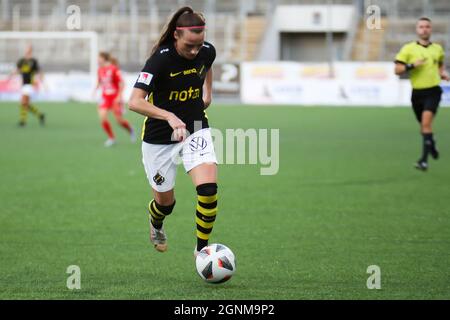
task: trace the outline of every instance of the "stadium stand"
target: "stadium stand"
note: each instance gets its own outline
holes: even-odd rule
[[[356,14],[353,26],[345,36],[346,40],[344,48],[336,47],[340,51],[335,58],[339,60],[374,61],[390,61],[403,43],[414,38],[414,23],[418,16],[427,15],[433,18],[434,25],[433,40],[442,44],[446,49],[447,62],[450,62],[450,7],[447,0],[380,0],[376,1],[362,0],[269,0],[253,1],[233,0],[228,1],[208,0],[194,0],[190,1],[170,0],[161,1],[155,0],[110,0],[106,1],[92,0],[79,0],[75,2],[81,9],[82,31],[96,31],[99,35],[99,48],[115,52],[125,70],[135,70],[148,55],[167,18],[177,7],[188,4],[205,13],[208,19],[208,38],[216,44],[218,55],[217,62],[237,62],[257,59],[262,37],[270,26],[269,22],[276,5],[297,4],[313,4],[317,5],[336,4],[354,5]],[[2,31],[66,31],[67,8],[72,2],[65,0],[0,0],[0,27]],[[50,70],[60,62],[69,62],[75,67],[86,68],[86,61],[89,57],[85,41],[73,41],[68,44],[43,41],[34,45],[48,50],[40,50],[42,63]],[[363,9],[372,3],[378,5],[381,9],[382,17],[381,30],[368,30],[365,26],[367,14]],[[15,54],[16,44],[12,46],[2,43],[1,60]],[[56,57],[53,52],[59,52]]]

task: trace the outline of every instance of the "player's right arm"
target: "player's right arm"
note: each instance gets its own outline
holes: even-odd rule
[[[396,75],[400,75],[409,70],[415,68],[424,64],[426,60],[427,59],[420,59],[418,60],[417,60],[413,63],[408,65],[408,64],[403,63],[395,61],[395,73]]]
[[[186,126],[184,122],[182,121],[173,113],[158,107],[147,101],[146,98],[148,94],[145,90],[138,88],[133,88],[128,104],[130,110],[145,116],[156,119],[167,121],[170,126],[175,132],[175,139],[179,141],[183,141],[186,137],[186,131],[185,133]]]
[[[47,91],[47,87],[44,81],[44,74],[37,60],[35,60],[34,67],[34,71],[35,71],[37,76],[38,82],[33,83],[33,85],[41,84]]]
[[[158,107],[154,105],[146,100],[147,92],[139,88],[133,88],[128,104],[130,110],[145,116],[156,119],[168,121],[169,125],[174,129],[181,128],[185,128],[185,124],[173,113]]]
[[[148,59],[137,80],[132,91],[128,104],[130,110],[151,118],[167,121],[174,131],[178,129],[186,129],[186,124],[182,121],[173,113],[158,107],[146,99],[146,97],[156,90],[155,83],[157,80],[164,72],[164,67],[168,62],[163,53],[157,51]]]
[[[7,81],[9,81],[18,74],[19,74],[19,70],[22,62],[22,59],[21,59],[16,63],[16,67],[10,72],[8,76]]]
[[[13,69],[9,74],[7,80],[8,81],[9,81],[19,73],[19,70],[17,69]]]
[[[394,71],[396,75],[400,75],[404,73],[405,72],[420,66],[424,64],[426,60],[427,59],[419,59],[413,62],[411,60],[410,48],[408,45],[404,45],[396,56],[395,64],[395,68]]]

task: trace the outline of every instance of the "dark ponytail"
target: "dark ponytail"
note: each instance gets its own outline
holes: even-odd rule
[[[152,55],[157,49],[157,48],[163,45],[166,45],[174,41],[175,42],[174,33],[178,27],[188,27],[199,26],[203,28],[191,29],[191,31],[199,33],[203,31],[205,26],[206,22],[202,14],[193,11],[191,7],[186,6],[179,9],[174,14],[166,26],[159,40],[152,50]],[[178,32],[183,32],[183,30],[179,30]]]

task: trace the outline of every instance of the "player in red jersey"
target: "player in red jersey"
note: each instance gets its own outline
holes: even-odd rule
[[[135,142],[135,136],[134,131],[128,121],[123,118],[122,98],[122,94],[124,86],[124,83],[118,66],[111,63],[111,57],[109,53],[105,52],[100,52],[98,60],[99,65],[98,74],[98,82],[93,94],[101,87],[102,93],[102,99],[98,110],[99,116],[102,126],[108,137],[104,145],[108,147],[115,144],[115,137],[110,123],[107,116],[108,111],[112,111],[118,124],[128,131],[130,133],[131,141]]]

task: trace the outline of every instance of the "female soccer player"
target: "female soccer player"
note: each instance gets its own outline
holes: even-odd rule
[[[43,83],[43,75],[41,71],[37,60],[33,56],[32,47],[30,44],[25,51],[25,56],[17,62],[17,69],[12,72],[9,77],[10,80],[15,74],[21,73],[22,79],[21,104],[19,126],[23,127],[26,125],[28,112],[30,111],[39,118],[41,125],[44,125],[45,121],[45,115],[38,110],[34,105],[30,103],[31,98],[34,92],[38,82],[36,80],[36,74],[38,74],[40,78],[40,82]]]
[[[108,111],[112,111],[118,124],[129,132],[132,142],[135,141],[134,131],[128,121],[124,119],[122,114],[123,110],[121,105],[123,88],[124,88],[124,83],[118,66],[112,63],[110,54],[106,52],[100,52],[98,60],[99,65],[98,76],[98,82],[93,94],[95,94],[98,88],[101,87],[102,91],[102,100],[98,110],[99,117],[104,130],[108,136],[108,138],[105,143],[105,146],[109,147],[115,144],[115,137],[107,117]]]
[[[197,230],[197,243],[194,255],[207,245],[217,213],[217,162],[211,135],[204,109],[208,107],[211,101],[212,77],[211,67],[216,55],[215,47],[210,43],[205,42],[205,20],[201,14],[195,12],[189,7],[183,7],[174,14],[137,79],[128,104],[131,110],[146,116],[142,136],[142,148],[144,168],[153,191],[154,199],[150,201],[148,208],[150,220],[150,239],[157,251],[163,252],[167,250],[167,239],[163,226],[163,219],[172,212],[175,205],[174,189],[177,165],[175,155],[180,154],[186,171],[190,176],[197,192],[196,218]]]

